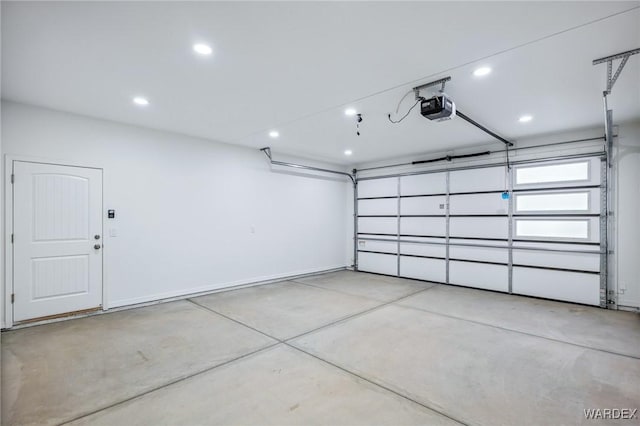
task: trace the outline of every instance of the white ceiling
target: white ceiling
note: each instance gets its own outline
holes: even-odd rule
[[[601,93],[605,84],[605,65],[591,66],[594,58],[640,47],[640,2],[581,2],[63,2],[2,2],[2,98],[96,117],[254,147],[271,145],[275,151],[348,164],[491,142],[491,138],[460,119],[437,124],[421,117],[417,109],[400,125],[387,123],[387,115],[414,84],[449,74],[453,77],[446,89],[463,112],[510,139],[599,125],[602,121]],[[617,122],[640,117],[640,54],[630,60],[615,87],[611,102]],[[364,115],[360,138],[355,135],[355,120],[342,114],[345,106],[353,106]],[[197,42],[211,43],[215,53],[206,59],[193,54],[190,46]],[[493,72],[483,79],[474,78],[471,71],[480,65],[492,66]],[[143,109],[130,103],[134,95],[146,95],[152,104]],[[516,119],[525,112],[535,116],[531,123],[521,124]],[[269,129],[277,129],[281,135],[276,141],[267,136]],[[400,111],[411,106],[412,96],[408,96]],[[355,152],[350,158],[342,154],[347,147]]]

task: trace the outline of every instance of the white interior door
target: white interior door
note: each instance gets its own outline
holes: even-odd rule
[[[102,171],[97,169],[15,161],[14,166],[13,246],[14,272],[13,286],[14,298],[14,318],[15,322],[101,307],[102,298]]]

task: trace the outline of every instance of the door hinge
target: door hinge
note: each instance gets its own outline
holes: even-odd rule
[[[12,173],[10,179],[11,180],[11,184],[13,184],[15,181],[15,174]]]
[[[13,304],[15,301],[15,294],[11,294],[11,303]]]
[[[13,245],[14,241],[14,235],[12,232],[11,237],[11,242]]]

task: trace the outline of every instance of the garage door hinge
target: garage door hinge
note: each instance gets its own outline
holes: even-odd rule
[[[12,294],[11,297],[11,303],[13,304],[15,300],[15,294]]]

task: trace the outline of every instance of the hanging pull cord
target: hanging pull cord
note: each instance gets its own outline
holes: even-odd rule
[[[505,145],[505,152],[506,156],[505,163],[505,179],[504,183],[505,185],[505,189],[503,193],[502,194],[502,198],[506,200],[510,198],[509,187],[509,172],[511,167],[509,157],[509,145]]]
[[[406,112],[404,116],[402,116],[399,120],[395,121],[391,118],[391,114],[389,112],[388,116],[388,120],[392,123],[397,124],[403,121],[411,112],[424,98],[420,98],[415,101],[415,102],[410,109]]]

